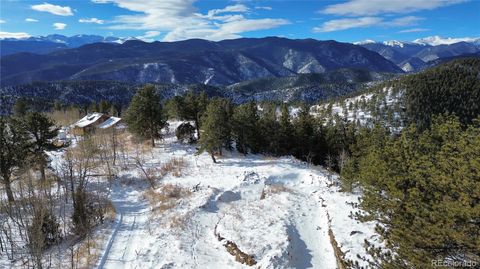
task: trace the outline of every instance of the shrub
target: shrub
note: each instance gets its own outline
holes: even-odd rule
[[[195,133],[196,130],[195,127],[188,122],[184,122],[178,126],[175,133],[178,140],[184,143],[192,143],[196,142]]]
[[[93,227],[98,224],[103,223],[106,209],[106,203],[102,202],[99,198],[93,195],[88,194],[85,190],[81,188],[77,188],[75,195],[75,199],[74,210],[72,217],[75,233],[79,235],[84,235],[88,234]]]
[[[42,208],[36,212],[28,229],[29,240],[31,248],[35,248],[44,249],[56,244],[61,240],[61,232],[59,228],[59,224],[55,216],[48,211],[44,208]]]

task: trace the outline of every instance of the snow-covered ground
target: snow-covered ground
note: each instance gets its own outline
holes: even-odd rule
[[[292,158],[272,158],[259,155],[243,155],[228,153],[219,159],[220,163],[214,164],[207,154],[195,155],[196,149],[192,146],[178,144],[173,137],[167,137],[163,144],[147,154],[146,165],[151,168],[159,167],[173,158],[181,158],[184,162],[180,177],[168,174],[156,183],[155,193],[162,194],[166,189],[176,188],[181,195],[166,195],[170,200],[157,203],[149,203],[146,198],[149,187],[138,170],[122,172],[112,190],[111,199],[117,210],[117,222],[113,227],[115,231],[106,246],[99,268],[245,268],[250,267],[237,261],[226,249],[227,242],[234,243],[239,251],[252,256],[256,263],[254,268],[337,268],[335,255],[328,233],[330,226],[345,257],[366,264],[357,255],[368,258],[363,247],[364,240],[375,238],[374,223],[361,223],[349,217],[357,210],[352,205],[358,201],[358,196],[340,192],[333,182],[335,178],[319,167],[313,167]]]
[[[320,167],[308,165],[291,157],[276,158],[259,155],[242,155],[235,152],[226,152],[215,165],[206,153],[197,156],[195,146],[177,143],[173,130],[180,123],[171,123],[169,135],[151,151],[143,154],[144,168],[154,174],[173,159],[181,161],[181,168],[170,170],[157,178],[153,190],[142,172],[131,162],[129,166],[118,170],[117,176],[110,188],[110,198],[117,212],[116,220],[99,228],[96,234],[104,234],[99,243],[97,268],[307,268],[319,268],[326,269],[338,267],[330,230],[345,258],[366,266],[366,260],[372,258],[365,252],[364,239],[378,243],[378,238],[374,231],[375,223],[363,223],[351,218],[357,210],[358,194],[342,193],[336,185],[336,177]],[[59,162],[60,155],[52,156],[54,163]],[[252,267],[240,262],[249,256],[248,262]],[[1,256],[0,264],[9,264]]]

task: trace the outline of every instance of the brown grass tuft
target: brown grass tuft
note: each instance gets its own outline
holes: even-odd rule
[[[162,177],[170,173],[174,176],[177,177],[182,177],[182,172],[181,174],[182,169],[185,165],[185,160],[181,157],[177,157],[179,158],[174,157],[169,161],[161,166],[160,171],[160,173]]]
[[[190,196],[192,192],[187,188],[182,187],[177,185],[169,184],[165,184],[160,188],[156,190],[152,189],[145,190],[144,197],[149,201],[151,208],[152,206],[152,211],[158,211],[162,212],[175,207],[179,199]]]

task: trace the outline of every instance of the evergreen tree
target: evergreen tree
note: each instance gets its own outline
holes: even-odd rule
[[[246,154],[249,150],[253,153],[258,153],[260,150],[260,144],[258,130],[258,124],[259,118],[257,112],[257,106],[255,102],[250,102],[235,107],[234,110],[232,120],[232,134],[236,143],[236,147],[239,152]]]
[[[384,139],[385,143],[371,146],[358,163],[359,168],[356,177],[363,186],[364,194],[360,205],[367,214],[363,219],[374,219],[380,224],[377,229],[385,242],[386,247],[394,251],[395,256],[370,246],[369,250],[380,263],[382,268],[434,268],[433,260],[451,260],[478,261],[480,257],[479,233],[480,213],[480,124],[472,125],[464,131],[458,118],[448,117],[434,117],[430,128],[422,132],[416,125],[412,125],[403,131],[398,139]]]
[[[60,148],[53,143],[53,139],[58,135],[58,128],[54,125],[53,121],[46,116],[38,112],[29,112],[23,119],[25,128],[28,134],[32,141],[30,149],[30,153],[33,158],[33,162],[37,165],[39,170],[41,174],[41,180],[44,181],[46,180],[45,172],[48,162],[48,157],[44,151],[50,150],[54,150]]]
[[[195,127],[193,126],[188,122],[184,122],[178,126],[175,133],[178,140],[182,142],[193,143],[196,141],[195,138]]]
[[[92,102],[89,107],[88,110],[90,112],[99,112],[100,108],[99,105],[100,104],[96,102]]]
[[[54,110],[57,111],[61,111],[62,109],[62,105],[60,101],[59,100],[55,100],[54,103]]]
[[[282,104],[280,109],[281,113],[278,133],[279,131],[279,154],[282,155],[290,154],[291,151],[294,143],[293,137],[294,133],[294,129],[292,124],[291,122],[289,110],[288,105],[284,103],[285,104]]]
[[[208,103],[206,94],[202,91],[199,95],[195,95],[192,90],[185,96],[184,100],[183,109],[181,109],[182,113],[183,119],[190,120],[194,121],[194,124],[197,131],[198,138],[200,138],[200,134],[199,130],[200,130],[201,119],[204,113],[205,113],[206,107]]]
[[[303,160],[311,161],[314,157],[314,149],[315,145],[314,143],[316,134],[315,133],[314,119],[310,114],[309,105],[303,104],[300,109],[294,122],[295,135],[295,139],[297,142],[295,146],[294,153],[295,156]]]
[[[222,147],[227,146],[231,143],[230,117],[229,112],[231,104],[228,100],[220,98],[214,98],[208,104],[204,115],[202,118],[202,128],[200,131],[202,134],[200,138],[200,152],[207,151],[210,155],[214,163],[216,163],[215,154],[217,153],[222,154]]]
[[[270,153],[276,155],[280,155],[279,137],[278,132],[279,128],[279,124],[277,118],[276,111],[277,107],[274,103],[268,102],[261,103],[262,111],[259,122],[259,127],[261,136],[261,140],[263,147],[263,152]]]
[[[104,100],[101,100],[100,104],[99,105],[99,112],[101,113],[108,114],[110,111],[111,105],[108,101]]]
[[[25,162],[25,157],[27,154],[29,146],[28,138],[23,125],[18,119],[15,118],[0,116],[0,173],[1,181],[4,185],[8,200],[10,203],[14,201],[13,193],[11,188],[12,176],[14,169],[21,167]]]
[[[13,107],[12,111],[15,116],[21,117],[25,115],[27,113],[28,109],[28,104],[26,99],[24,98],[21,98],[17,99]]]
[[[160,100],[160,98],[156,93],[154,85],[148,85],[138,90],[131,102],[126,112],[124,117],[130,131],[139,136],[146,139],[150,139],[153,148],[155,145],[155,139],[162,137],[161,131],[166,125]]]

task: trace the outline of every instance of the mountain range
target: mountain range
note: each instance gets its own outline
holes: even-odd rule
[[[386,59],[392,62],[405,72],[416,72],[434,65],[439,59],[460,56],[467,54],[474,55],[480,53],[480,38],[444,38],[437,36],[431,36],[408,42],[395,40],[379,42],[368,40],[353,43],[380,54]],[[105,37],[97,35],[76,35],[68,37],[63,35],[54,34],[45,36],[33,37],[20,39],[8,38],[0,40],[0,56],[5,56],[18,53],[25,52],[37,54],[48,54],[56,51],[81,47],[85,45],[98,43],[107,44],[122,44],[128,41],[141,41],[134,37],[128,37],[122,38],[111,36]],[[307,72],[322,72],[323,68],[313,63],[309,66],[305,66],[303,73]],[[227,43],[234,44],[248,43],[256,39],[245,39],[242,41],[216,42],[219,46]],[[164,73],[163,78],[152,79],[153,81],[160,82],[168,82],[164,79],[170,77],[170,82],[175,82],[175,78]],[[148,68],[158,68],[158,64],[164,67],[163,63],[159,63],[144,61]],[[199,41],[182,41],[184,47],[189,47],[188,42],[192,45],[202,43]],[[163,42],[153,42],[154,46],[143,45],[144,49],[154,48],[159,48],[158,44]],[[171,48],[180,43],[172,41],[169,47]],[[206,46],[202,49],[217,50],[220,49]],[[278,77],[280,75],[269,72],[265,72],[269,75]],[[201,71],[209,74],[212,72],[207,69]],[[343,68],[354,67],[360,67],[342,65]],[[138,78],[137,81],[145,82],[143,78]],[[141,69],[132,65],[131,69]],[[227,83],[236,81],[227,79]],[[208,75],[206,76],[204,81],[208,80]],[[20,81],[20,83],[28,82],[28,78],[27,81]],[[226,84],[222,81],[217,84]],[[285,72],[289,75],[293,74],[290,72]],[[154,50],[151,54],[155,54]],[[104,79],[112,79],[107,77]],[[199,82],[194,79],[194,82]]]
[[[4,111],[0,113],[7,113],[16,98],[23,96],[38,101],[40,105],[57,100],[69,104],[83,104],[105,100],[125,106],[140,84],[153,83],[165,99],[192,89],[204,90],[211,96],[225,96],[238,103],[254,100],[300,101],[313,102],[351,94],[366,86],[410,72],[416,72],[460,57],[480,57],[478,39],[460,41],[448,39],[446,44],[430,45],[442,43],[437,37],[413,42],[389,41],[381,42],[367,41],[354,44],[310,39],[289,39],[276,37],[235,39],[216,42],[194,39],[175,42],[146,42],[133,38],[122,38],[81,35],[70,37],[52,35],[19,40],[5,39],[0,41],[2,54],[10,43],[20,52],[0,57],[0,101]]]
[[[52,35],[33,37],[19,39],[11,38],[0,39],[0,56],[3,56],[23,52],[27,52],[39,54],[47,54],[54,51],[63,49],[74,48],[89,44],[101,42],[108,43],[123,43],[128,40],[137,40],[133,37],[121,38],[111,36],[105,37],[97,35],[82,35],[67,36],[56,34],[52,34]]]
[[[322,41],[311,39],[295,40],[275,37],[265,38],[244,38],[215,42],[197,39],[174,42],[155,42],[149,43],[138,40],[130,40],[121,44],[103,42],[84,45],[80,47],[55,51],[48,54],[19,53],[3,56],[0,65],[1,84],[5,86],[29,83],[35,81],[80,80],[105,80],[126,81],[134,83],[145,83],[152,82],[159,83],[228,85],[244,81],[268,77],[285,77],[305,73],[323,73],[343,68],[354,68],[383,73],[402,73],[401,69],[377,53],[356,45],[332,41]]]
[[[474,39],[444,39],[437,36],[422,39],[418,39],[411,42],[405,42],[393,40],[392,41],[376,42],[372,40],[367,40],[354,43],[355,44],[376,52],[394,63],[405,72],[416,72],[432,66],[440,59],[445,58],[450,58],[465,55],[480,55],[480,38]]]

